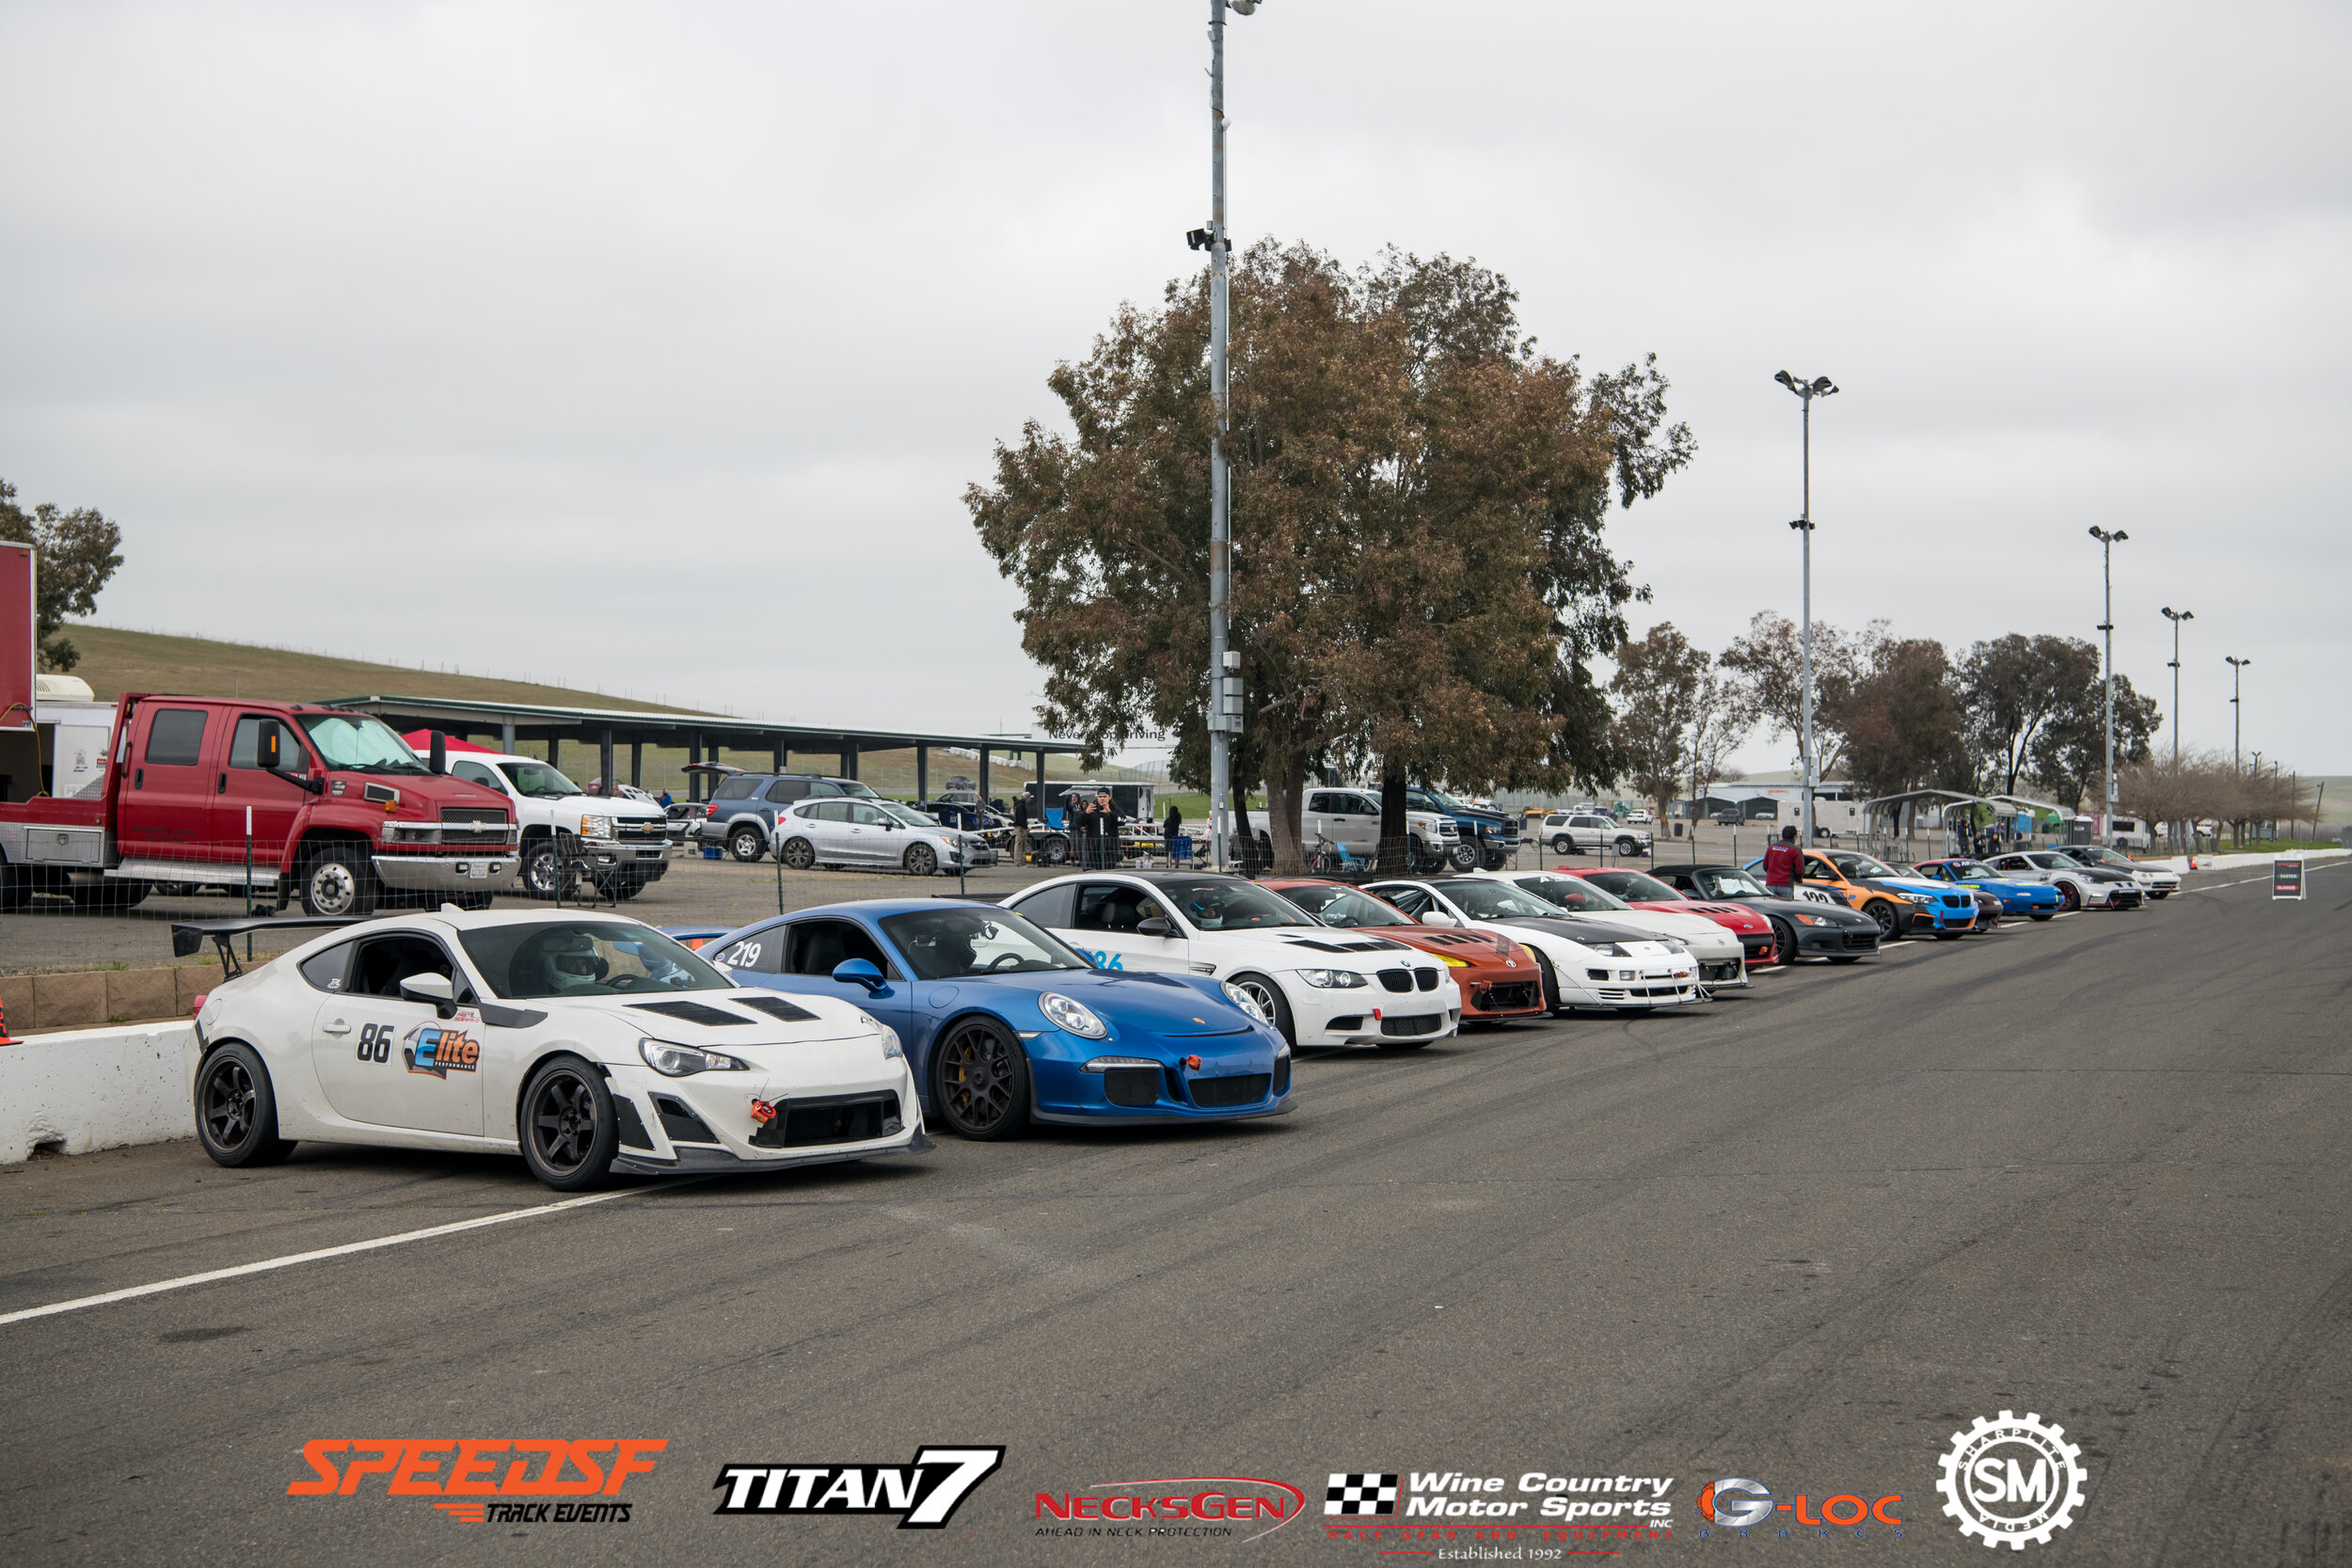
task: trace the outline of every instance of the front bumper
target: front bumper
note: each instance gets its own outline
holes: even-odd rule
[[[1873,922],[1867,929],[1835,927],[1795,927],[1798,957],[1826,957],[1878,953],[1881,945],[1881,933]]]
[[[387,887],[405,892],[447,892],[490,891],[493,884],[501,884],[514,875],[518,861],[512,849],[463,856],[407,854],[372,856],[375,875]]]
[[[1703,962],[1698,965],[1700,982],[1712,990],[1732,989],[1751,986],[1752,982],[1747,974],[1743,958],[1715,962]]]
[[[2105,897],[2085,899],[2086,907],[2117,910],[2138,909],[2146,902],[2144,891],[2137,885],[2114,884],[2099,884],[2105,888]]]
[[[608,1063],[608,1084],[622,1131],[616,1168],[642,1174],[776,1169],[922,1151],[930,1148],[913,1078],[901,1058],[889,1058],[883,1070],[829,1081],[780,1082],[774,1070],[708,1073],[671,1079],[641,1067]],[[894,1101],[896,1104],[878,1109],[879,1135],[830,1141],[776,1142],[751,1115],[753,1099],[764,1098],[792,1110]],[[882,1109],[896,1109],[897,1127],[881,1118]]]
[[[1056,1033],[1052,1053],[1030,1049],[1031,1114],[1043,1120],[1069,1123],[1168,1124],[1225,1120],[1284,1114],[1291,1109],[1293,1058],[1288,1046],[1267,1028],[1235,1035],[1172,1039],[1122,1029],[1111,1040],[1092,1041]]]
[[[669,858],[667,846],[609,840],[581,840],[578,855],[584,866],[593,874],[609,874],[625,871],[634,878],[647,881],[660,879],[666,875]]]
[[[1486,1022],[1508,1018],[1539,1016],[1544,1010],[1541,974],[1531,966],[1524,971],[1503,971],[1486,975],[1465,972],[1455,980],[1461,995],[1463,1019],[1472,1022]]]

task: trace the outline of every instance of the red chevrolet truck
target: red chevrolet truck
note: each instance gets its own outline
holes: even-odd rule
[[[434,769],[385,723],[370,715],[303,705],[125,693],[118,705],[106,767],[75,796],[0,802],[0,911],[22,910],[37,893],[62,894],[87,909],[127,909],[158,884],[246,889],[249,852],[253,891],[285,908],[295,895],[310,915],[365,915],[389,895],[416,894],[483,909],[516,872],[518,829],[504,795]]]

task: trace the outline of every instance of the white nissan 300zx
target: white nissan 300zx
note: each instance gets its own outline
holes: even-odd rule
[[[445,904],[437,912],[377,919],[338,928],[212,990],[197,1015],[200,1053],[191,1086],[199,1140],[211,1159],[228,1167],[277,1163],[303,1140],[521,1155],[535,1177],[559,1191],[583,1190],[614,1172],[751,1171],[927,1149],[919,1103],[897,1033],[846,1001],[741,988],[678,942],[628,917],[580,912],[469,913]]]

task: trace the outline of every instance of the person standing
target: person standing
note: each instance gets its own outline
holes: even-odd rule
[[[1172,863],[1179,858],[1176,847],[1182,835],[1183,826],[1183,817],[1177,805],[1172,800],[1163,828],[1164,844],[1168,859]],[[1188,852],[1184,858],[1189,861]]]
[[[1027,864],[1029,857],[1029,814],[1028,798],[1025,792],[1015,797],[1013,802],[1013,824],[1014,828],[1013,861],[1016,865]]]
[[[1795,886],[1802,878],[1803,855],[1796,842],[1798,830],[1791,826],[1783,828],[1781,838],[1768,848],[1763,863],[1764,880],[1770,893],[1776,897],[1787,899],[1795,897]]]
[[[1095,869],[1109,869],[1116,863],[1119,836],[1117,811],[1108,789],[1098,789],[1091,805],[1094,838]]]

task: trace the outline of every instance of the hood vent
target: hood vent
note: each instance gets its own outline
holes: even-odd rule
[[[783,1022],[819,1022],[817,1015],[780,996],[739,997],[730,998],[736,1005],[753,1009]]]
[[[632,1010],[642,1010],[705,1026],[739,1026],[752,1023],[752,1020],[741,1015],[691,1001],[680,1000],[629,1005]]]

